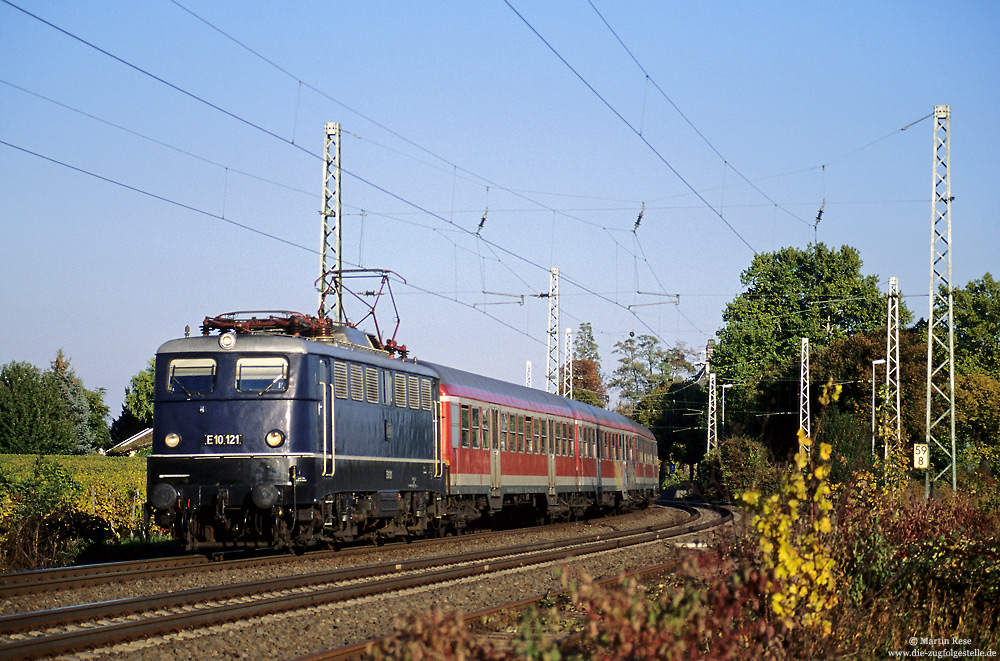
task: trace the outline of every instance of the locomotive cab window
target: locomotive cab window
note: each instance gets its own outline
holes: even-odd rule
[[[172,393],[179,393],[187,395],[211,393],[214,389],[217,366],[215,359],[211,358],[176,358],[170,362],[168,370],[168,390]]]
[[[241,392],[252,392],[262,395],[267,392],[282,392],[287,389],[288,381],[288,362],[286,358],[278,356],[271,357],[245,357],[237,359],[236,368],[236,389]]]

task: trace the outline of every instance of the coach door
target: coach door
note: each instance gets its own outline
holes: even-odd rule
[[[334,474],[334,441],[335,437],[333,384],[330,360],[323,357],[320,361],[318,383],[317,387],[319,436],[322,455],[322,475],[327,476]]]
[[[491,414],[493,418],[491,421],[491,430],[489,435],[491,488],[491,496],[498,497],[500,493],[501,479],[501,448],[500,437],[506,438],[508,429],[508,413],[491,410]]]
[[[562,438],[563,430],[562,423],[557,420],[553,422],[550,420],[550,428],[549,441],[547,451],[548,475],[548,494],[554,496],[556,493],[556,467],[555,454]]]
[[[579,493],[581,485],[581,465],[582,455],[581,446],[583,442],[583,438],[584,428],[580,426],[579,422],[575,420],[571,428],[573,432],[573,439],[571,443],[571,453],[574,458],[573,462],[575,467],[576,481],[576,489]]]

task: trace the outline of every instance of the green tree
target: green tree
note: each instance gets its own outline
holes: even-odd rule
[[[71,368],[69,361],[60,348],[51,364],[54,381],[65,403],[65,413],[73,430],[74,445],[70,452],[74,454],[88,454],[96,451],[94,434],[91,425],[91,408],[87,392],[83,386],[82,381]]]
[[[155,359],[150,359],[145,369],[132,377],[129,385],[125,390],[125,397],[120,416],[112,422],[111,437],[114,443],[119,443],[153,425],[153,404],[155,377]]]
[[[988,272],[980,279],[971,281],[965,288],[953,290],[953,307],[956,371],[961,374],[969,374],[979,372],[987,374],[996,379],[1000,379],[1000,284]]]
[[[877,275],[864,276],[861,272],[862,262],[857,250],[847,245],[834,251],[821,242],[802,249],[787,247],[773,253],[758,254],[740,278],[746,289],[727,305],[723,313],[724,327],[719,332],[712,368],[727,381],[755,384],[766,369],[780,364],[799,353],[801,337],[808,337],[812,351],[858,333],[868,332],[885,326],[887,311],[886,297],[879,292]],[[902,302],[899,310],[901,323],[907,323],[912,317]]]
[[[598,345],[594,337],[593,331],[590,323],[582,322],[574,339],[572,365],[573,399],[595,406],[602,407],[606,406],[608,401],[608,394],[601,372],[601,365]]]
[[[682,343],[670,349],[663,349],[655,335],[631,335],[627,338],[616,343],[613,353],[620,355],[619,364],[610,383],[611,387],[617,388],[628,409],[647,395],[655,390],[683,380],[693,374],[694,369],[690,361],[690,352]]]
[[[108,420],[110,409],[105,402],[106,389],[102,387],[94,390],[86,389],[85,393],[90,411],[88,423],[92,433],[95,446],[101,449],[108,449],[112,444],[109,429]]]
[[[67,413],[67,407],[54,374],[50,371],[42,373],[40,369],[30,363],[14,361],[0,368],[0,453],[32,454],[62,454],[70,452],[76,445],[74,428]]]
[[[973,373],[956,377],[955,407],[956,437],[966,442],[977,445],[994,446],[1000,445],[1000,382],[989,375],[978,373]]]
[[[670,383],[657,388],[639,401],[634,410],[635,419],[652,431],[657,440],[659,458],[664,461],[683,464],[693,464],[699,462],[706,450],[707,391],[693,381]]]
[[[590,360],[594,365],[599,375],[601,369],[601,361],[599,353],[599,347],[594,337],[592,326],[589,322],[582,322],[574,339],[573,354],[573,360]]]
[[[871,435],[872,378],[872,361],[886,358],[886,331],[882,328],[870,333],[860,334],[834,342],[828,347],[818,352],[811,362],[812,379],[814,384],[824,383],[830,377],[843,388],[840,398],[829,408],[842,410],[854,416],[869,439]],[[926,422],[925,408],[926,396],[926,337],[915,328],[900,331],[899,342],[899,374],[901,417],[901,435],[906,445],[915,441],[923,442]],[[874,375],[877,408],[884,408],[885,365],[877,366]],[[836,440],[828,436],[827,441],[837,446]]]

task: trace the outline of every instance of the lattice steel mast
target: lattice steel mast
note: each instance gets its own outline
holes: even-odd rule
[[[713,371],[708,373],[708,400],[707,423],[707,448],[706,453],[710,453],[714,450],[718,448],[718,438],[716,417],[717,405],[716,374]],[[708,363],[706,363],[706,369],[710,369]]]
[[[550,288],[548,296],[549,302],[549,315],[547,337],[546,391],[555,394],[559,394],[559,382],[558,375],[560,363],[559,318],[559,268],[550,268]]]
[[[571,399],[573,398],[573,371],[572,348],[572,329],[568,327],[565,330],[565,343],[563,357],[563,379],[562,396]]]
[[[799,416],[799,428],[805,431],[806,435],[811,438],[811,416],[810,393],[809,384],[810,380],[809,367],[809,338],[801,337],[800,362]],[[800,450],[803,448],[800,444]]]
[[[341,129],[339,123],[325,123],[325,159],[323,182],[323,197],[319,297],[319,317],[328,318],[331,309],[326,300],[327,295],[332,292],[334,296],[334,318],[339,324],[344,322],[342,281],[341,198]]]
[[[950,181],[950,106],[943,105],[934,107],[934,130],[929,308],[928,319],[926,414],[926,443],[932,451],[930,469],[925,475],[925,493],[929,497],[932,484],[950,470],[952,489],[957,488],[955,424],[954,345],[951,245],[951,205],[952,199]],[[930,473],[936,469],[933,450],[936,445],[947,463],[933,478]]]
[[[892,439],[891,447],[897,450],[901,449],[900,373],[899,348],[899,303],[898,280],[895,276],[889,278],[889,287],[887,313],[886,372],[886,414],[887,422],[885,431],[885,439],[884,456],[888,458]]]

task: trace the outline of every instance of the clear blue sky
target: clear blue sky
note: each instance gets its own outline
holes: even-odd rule
[[[592,322],[609,372],[615,367],[611,347],[631,331],[698,348],[721,326],[721,309],[741,291],[739,276],[757,252],[810,244],[819,205],[826,200],[818,240],[860,249],[866,274],[897,278],[916,317],[927,315],[933,120],[900,130],[942,104],[951,105],[954,282],[958,287],[997,268],[1000,150],[1000,4],[993,2],[688,2],[502,2],[333,2],[251,3],[153,0],[145,3],[18,0],[0,3],[0,141],[0,168],[0,364],[23,359],[45,368],[61,347],[89,388],[104,387],[115,417],[126,386],[162,342],[197,328],[204,316],[245,309],[316,310],[324,122],[343,123],[344,261],[396,272],[414,287],[394,284],[401,320],[398,337],[416,356],[518,382],[531,359],[537,387],[544,377],[547,301],[528,297],[523,306],[483,291],[527,295],[548,291],[548,267],[562,269],[562,327]],[[680,305],[633,306],[662,300],[636,291],[680,293]],[[474,235],[487,205],[489,210],[479,241]],[[385,309],[380,324],[391,327],[392,311]],[[632,232],[643,201],[643,223]]]

